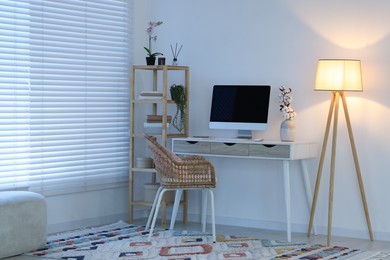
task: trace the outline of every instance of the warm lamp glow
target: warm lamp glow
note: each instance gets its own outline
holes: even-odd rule
[[[316,78],[314,90],[341,91],[363,91],[362,79],[361,72],[361,65],[360,60],[344,60],[340,59],[332,60],[328,60],[324,59],[318,61],[318,65]]]
[[[387,14],[390,9],[390,1],[345,0],[341,1],[334,0],[332,1],[320,1],[295,0],[291,1],[279,1],[277,2],[284,5],[290,10],[308,27],[318,34],[326,41],[349,50],[354,49],[360,49],[369,48],[376,44],[386,40],[390,34],[390,16]]]

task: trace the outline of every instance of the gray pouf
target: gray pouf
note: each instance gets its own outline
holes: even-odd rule
[[[46,242],[46,236],[47,214],[45,198],[41,195],[33,192],[23,191],[5,191],[0,193],[0,258],[21,254],[33,250],[44,247]]]

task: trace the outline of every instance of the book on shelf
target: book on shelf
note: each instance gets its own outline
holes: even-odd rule
[[[161,115],[147,115],[147,117],[146,122],[151,123],[162,123],[163,119],[163,116]],[[167,123],[170,123],[172,119],[172,116],[168,115],[167,116]]]
[[[162,100],[163,96],[163,93],[156,91],[142,91],[139,96],[139,99],[142,100]]]
[[[162,97],[163,95],[163,93],[156,91],[142,91],[140,94],[140,96],[145,97]]]

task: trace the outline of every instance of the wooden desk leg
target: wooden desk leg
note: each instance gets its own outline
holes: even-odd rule
[[[305,187],[306,195],[308,205],[309,213],[311,210],[312,194],[311,187],[309,179],[309,176],[307,168],[306,161],[304,160],[300,160],[303,177],[303,179]],[[316,224],[313,215],[313,231],[316,236],[317,233]]]
[[[289,161],[285,160],[283,160],[283,166],[284,182],[285,202],[286,217],[287,231],[287,241],[290,242],[291,242],[291,211],[290,192],[290,178],[289,165]]]

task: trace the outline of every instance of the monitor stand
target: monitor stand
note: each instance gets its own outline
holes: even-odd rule
[[[252,132],[249,130],[238,130],[237,134],[237,138],[240,139],[251,139],[252,137]]]
[[[257,141],[261,141],[264,139],[261,137],[262,131],[258,130],[238,130],[237,138],[240,139],[244,139]]]

